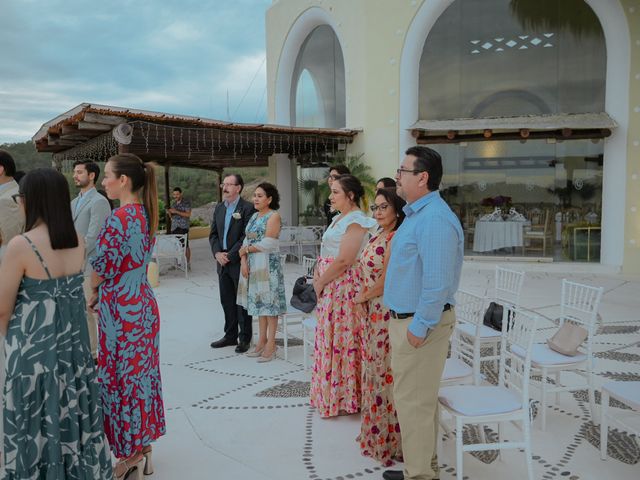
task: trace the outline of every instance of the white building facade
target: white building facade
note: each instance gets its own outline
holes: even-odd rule
[[[630,273],[640,273],[640,32],[640,0],[573,0],[564,2],[529,0],[310,0],[278,0],[267,11],[267,81],[270,122],[287,125],[358,129],[362,131],[348,148],[350,154],[363,154],[375,177],[392,176],[406,149],[417,143],[427,144],[442,154],[445,166],[442,193],[463,222],[469,238],[468,253],[474,254],[473,236],[478,218],[498,205],[515,208],[545,229],[549,242],[534,255],[558,261],[594,261]],[[294,161],[285,157],[272,159],[272,172],[281,186],[297,172]],[[289,213],[292,219],[298,216],[295,207]]]

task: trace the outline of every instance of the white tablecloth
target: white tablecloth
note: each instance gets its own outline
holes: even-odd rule
[[[475,226],[473,249],[474,252],[486,252],[509,247],[523,247],[523,228],[526,222],[506,221],[476,221]]]

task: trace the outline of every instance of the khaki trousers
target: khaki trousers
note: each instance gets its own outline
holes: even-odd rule
[[[87,304],[86,312],[91,352],[93,358],[97,358],[98,338],[96,315],[89,308],[89,300],[91,299],[93,292],[91,286],[91,276],[84,276],[83,288],[85,297]]]
[[[455,313],[452,309],[443,313],[439,323],[429,334],[425,342],[416,349],[409,344],[406,335],[407,329],[413,318],[401,319],[391,319],[389,329],[391,348],[391,365],[394,381],[394,401],[400,426],[404,461],[404,480],[430,480],[438,476],[436,464],[432,468],[432,459],[435,459],[439,424],[438,411],[438,394],[442,375],[449,347],[449,340],[455,326]]]

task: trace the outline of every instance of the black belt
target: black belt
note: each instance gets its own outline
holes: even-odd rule
[[[393,310],[390,310],[390,314],[392,318],[397,319],[404,319],[412,317],[415,315],[415,312],[409,313],[398,313]],[[446,304],[445,304],[443,308],[443,312],[449,311],[452,307],[452,305],[448,303]]]

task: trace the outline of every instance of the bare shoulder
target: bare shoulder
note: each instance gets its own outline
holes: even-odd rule
[[[269,222],[267,223],[281,223],[281,218],[280,214],[276,211],[273,211],[272,215],[271,215],[267,221]]]
[[[26,238],[22,235],[17,235],[8,242],[4,256],[8,257],[12,257],[18,255],[25,255],[23,254],[31,249],[31,248]]]

